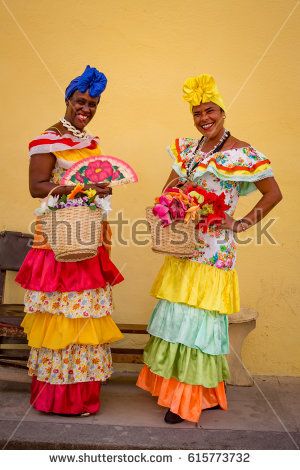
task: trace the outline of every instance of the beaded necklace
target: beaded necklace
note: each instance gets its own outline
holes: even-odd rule
[[[209,156],[219,151],[230,136],[231,135],[229,131],[225,129],[223,134],[221,138],[217,144],[213,147],[213,149],[206,153],[201,152],[205,154],[201,157],[203,158],[199,157],[197,159],[196,153],[199,149],[201,151],[203,147],[207,141],[207,138],[203,136],[202,137],[199,141],[193,153],[194,155],[189,161],[186,168],[187,170],[187,177],[190,178],[191,174],[198,165],[198,164]]]
[[[82,139],[88,139],[89,137],[89,135],[85,132],[87,131],[81,131],[77,129],[68,121],[64,118],[61,118],[60,121],[67,130],[68,130],[75,136]]]

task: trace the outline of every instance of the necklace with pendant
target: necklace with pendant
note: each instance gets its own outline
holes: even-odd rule
[[[75,136],[82,139],[88,139],[89,137],[86,131],[80,131],[75,127],[68,121],[64,118],[61,118],[60,121],[67,130],[69,131]]]

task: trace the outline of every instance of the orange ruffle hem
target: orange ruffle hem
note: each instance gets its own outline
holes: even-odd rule
[[[222,410],[227,410],[227,403],[224,382],[220,382],[216,388],[206,388],[200,385],[191,385],[180,382],[174,378],[168,379],[155,374],[145,364],[139,375],[137,382],[137,386],[149,392],[154,396],[158,396],[158,404],[168,408],[185,420],[193,422],[198,422],[203,409],[211,408],[219,405]]]

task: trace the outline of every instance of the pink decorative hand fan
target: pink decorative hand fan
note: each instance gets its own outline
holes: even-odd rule
[[[115,157],[102,155],[101,156],[97,156],[86,158],[72,165],[66,172],[60,183],[63,184],[75,184],[79,183],[88,184],[93,184],[108,183],[112,186],[137,182],[138,180],[136,173],[127,163]]]

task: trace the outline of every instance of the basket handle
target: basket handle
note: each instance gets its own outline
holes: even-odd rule
[[[50,190],[48,194],[44,199],[46,199],[46,202],[48,202],[50,196],[52,195],[53,191],[60,187],[71,186],[69,187],[74,187],[77,185],[57,185],[55,186]]]
[[[180,179],[180,176],[177,177],[173,179],[168,183],[165,186],[162,192],[162,194],[165,192],[168,187],[170,187],[170,185],[174,182],[178,180],[179,177]],[[182,191],[179,187],[178,189],[181,191]],[[187,182],[189,179],[190,178],[187,178]]]
[[[50,196],[52,195],[53,191],[60,187],[64,187],[67,185],[57,185],[53,187],[49,192],[45,199],[46,199],[46,202],[48,202]],[[75,188],[75,185],[74,186]]]

